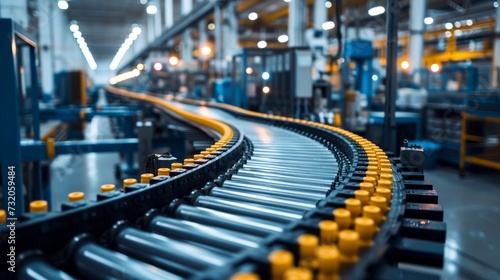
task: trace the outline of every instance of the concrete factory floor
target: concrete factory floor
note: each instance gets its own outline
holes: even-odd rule
[[[430,181],[439,195],[439,203],[444,207],[444,220],[447,225],[447,238],[445,246],[445,261],[444,268],[441,274],[443,279],[500,279],[500,259],[498,255],[500,251],[500,174],[494,170],[474,168],[463,180],[459,177],[457,168],[446,166],[440,166],[435,169],[425,171],[426,180]]]

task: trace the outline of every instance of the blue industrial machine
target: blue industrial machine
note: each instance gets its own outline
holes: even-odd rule
[[[367,107],[370,108],[374,92],[373,79],[372,80],[373,72],[373,60],[374,50],[371,41],[365,40],[358,40],[346,42],[345,49],[345,58],[347,61],[351,61],[355,63],[355,72],[354,89],[360,92],[366,96],[367,103]]]

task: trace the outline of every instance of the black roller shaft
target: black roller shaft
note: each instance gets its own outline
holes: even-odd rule
[[[155,233],[157,233],[175,239],[192,241],[226,250],[233,252],[237,252],[247,248],[258,248],[260,239],[250,235],[224,229],[211,227],[187,221],[169,218],[167,217],[157,216],[151,220],[148,229]]]
[[[227,259],[214,253],[164,236],[143,231],[127,226],[118,228],[113,241],[113,246],[119,251],[133,257],[152,264],[170,271],[174,271],[177,267],[172,267],[172,263],[190,268],[196,270],[205,269],[211,267],[222,267],[227,263]]]
[[[262,219],[284,224],[288,224],[288,223],[302,218],[304,211],[300,211],[288,209],[285,210],[280,208],[269,206],[264,206],[260,204],[241,202],[209,196],[201,196],[196,199],[194,206],[200,206],[229,213]]]
[[[74,255],[74,264],[79,274],[88,279],[155,279],[160,280],[169,279],[176,280],[182,278],[152,265],[136,260],[121,253],[109,250],[92,242],[87,242],[80,246]]]
[[[39,257],[35,258],[31,258],[29,261],[25,261],[17,273],[16,279],[23,280],[71,280],[76,279],[64,272],[51,265],[51,264]]]
[[[231,214],[211,209],[187,205],[180,205],[176,210],[173,217],[178,219],[182,219],[202,224],[209,225],[232,230],[244,233],[263,237],[273,233],[282,232],[282,225],[271,221]]]
[[[305,211],[310,209],[315,208],[317,200],[303,200],[287,198],[284,198],[278,195],[264,194],[260,194],[230,189],[220,188],[213,188],[209,194],[215,197],[224,198],[238,201],[255,203],[258,204],[272,206],[278,208],[290,209],[300,211]]]

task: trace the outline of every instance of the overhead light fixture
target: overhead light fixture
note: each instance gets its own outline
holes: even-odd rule
[[[210,55],[212,51],[210,47],[206,45],[202,47],[201,50],[202,55],[206,56]]]
[[[147,14],[153,15],[156,14],[158,9],[157,9],[156,5],[152,4],[149,4],[146,9]]]
[[[253,69],[251,67],[247,67],[246,69],[246,73],[249,75],[253,73]]]
[[[80,48],[83,48],[81,49],[86,48],[87,48],[87,44],[88,43],[84,42],[79,44]]]
[[[153,69],[158,72],[162,70],[163,68],[163,64],[159,62],[155,62],[153,65]]]
[[[266,94],[270,93],[270,87],[268,86],[264,86],[262,90],[264,94]]]
[[[278,38],[278,42],[283,43],[285,43],[289,40],[288,36],[284,34],[285,35],[280,35]]]
[[[406,61],[402,61],[401,64],[402,69],[403,69],[405,70],[409,68],[409,62],[405,60]]]
[[[455,30],[454,33],[455,36],[459,36],[463,35],[463,31],[461,30]]]
[[[376,75],[372,75],[372,80],[374,81],[378,81],[378,76]]]
[[[147,4],[148,0],[140,0],[140,3],[144,5]]]
[[[445,37],[450,38],[452,35],[453,34],[449,31],[446,31],[445,33]]]
[[[110,84],[114,85],[115,84],[131,79],[140,75],[140,71],[138,69],[134,69],[134,70],[120,74],[110,79]]]
[[[467,27],[468,26],[472,26],[473,25],[473,21],[470,19],[466,20]]]
[[[440,67],[438,64],[435,63],[431,65],[431,71],[435,73],[439,71]]]
[[[432,17],[427,17],[424,19],[424,23],[427,25],[429,25],[433,23],[434,21]]]
[[[61,0],[59,2],[58,0],[58,5],[59,9],[64,10],[68,9],[69,5],[67,1]]]
[[[454,29],[453,28],[453,24],[449,22],[445,24],[445,28],[448,30]]]
[[[248,17],[249,20],[254,21],[258,18],[258,14],[254,12],[253,12],[249,14]]]
[[[75,31],[73,34],[74,38],[78,39],[79,38],[83,35],[82,34],[80,31]]]
[[[325,7],[327,8],[331,8],[332,7],[332,3],[330,1],[326,1],[325,3]]]
[[[499,3],[497,1],[493,2],[493,4],[494,8],[498,8],[499,7]]]
[[[208,27],[209,30],[214,30],[215,28],[215,24],[213,23],[209,23],[207,27]]]
[[[258,48],[266,48],[267,46],[267,42],[263,40],[259,41],[257,44]]]
[[[138,65],[137,63],[136,69],[140,71],[146,70],[145,69],[145,65],[143,63],[139,63]]]
[[[117,67],[123,57],[134,41],[141,32],[141,28],[136,24],[134,24],[133,23],[131,32],[126,38],[122,44],[118,51],[115,55],[112,61],[109,66],[110,70],[116,70]]]
[[[378,6],[374,7],[368,10],[368,14],[371,16],[377,16],[383,14],[385,12],[385,8],[382,6]]]
[[[268,80],[270,78],[270,74],[267,72],[263,72],[262,75],[261,74],[263,80]]]
[[[323,31],[324,30],[329,30],[334,28],[335,27],[335,23],[332,21],[328,21],[322,24]]]
[[[177,65],[179,61],[179,59],[177,57],[173,56],[172,55],[169,59],[169,64],[173,66]]]
[[[462,22],[459,21],[455,22],[455,26],[456,28],[460,28],[461,27],[461,23]]]
[[[84,43],[85,41],[86,40],[82,37],[80,37],[77,39],[77,43],[80,45]]]
[[[70,30],[71,32],[75,32],[79,30],[79,26],[77,25],[76,21],[72,21],[71,25],[70,26]]]
[[[288,2],[287,3],[292,1],[290,0],[284,0],[284,2]]]

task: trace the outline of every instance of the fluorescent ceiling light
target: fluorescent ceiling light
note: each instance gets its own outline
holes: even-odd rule
[[[257,44],[258,48],[266,48],[267,46],[267,42],[262,40],[263,41],[259,41]]]
[[[329,30],[334,28],[335,27],[335,23],[332,21],[328,21],[322,24],[323,31],[324,30]]]
[[[434,21],[432,17],[427,17],[424,19],[424,23],[427,25],[429,25],[433,23]]]
[[[377,16],[383,14],[385,12],[385,8],[382,6],[378,6],[374,7],[368,10],[368,14],[371,16]]]
[[[69,6],[67,1],[61,0],[62,1],[58,1],[58,6],[61,10],[65,10],[68,9]]]
[[[282,43],[286,43],[289,39],[287,35],[280,35],[278,38],[278,42]]]
[[[155,5],[149,4],[146,10],[146,12],[151,15],[152,15],[156,14],[158,9],[157,8]]]
[[[258,14],[254,12],[250,13],[248,16],[249,20],[253,21],[257,19],[258,18]]]

